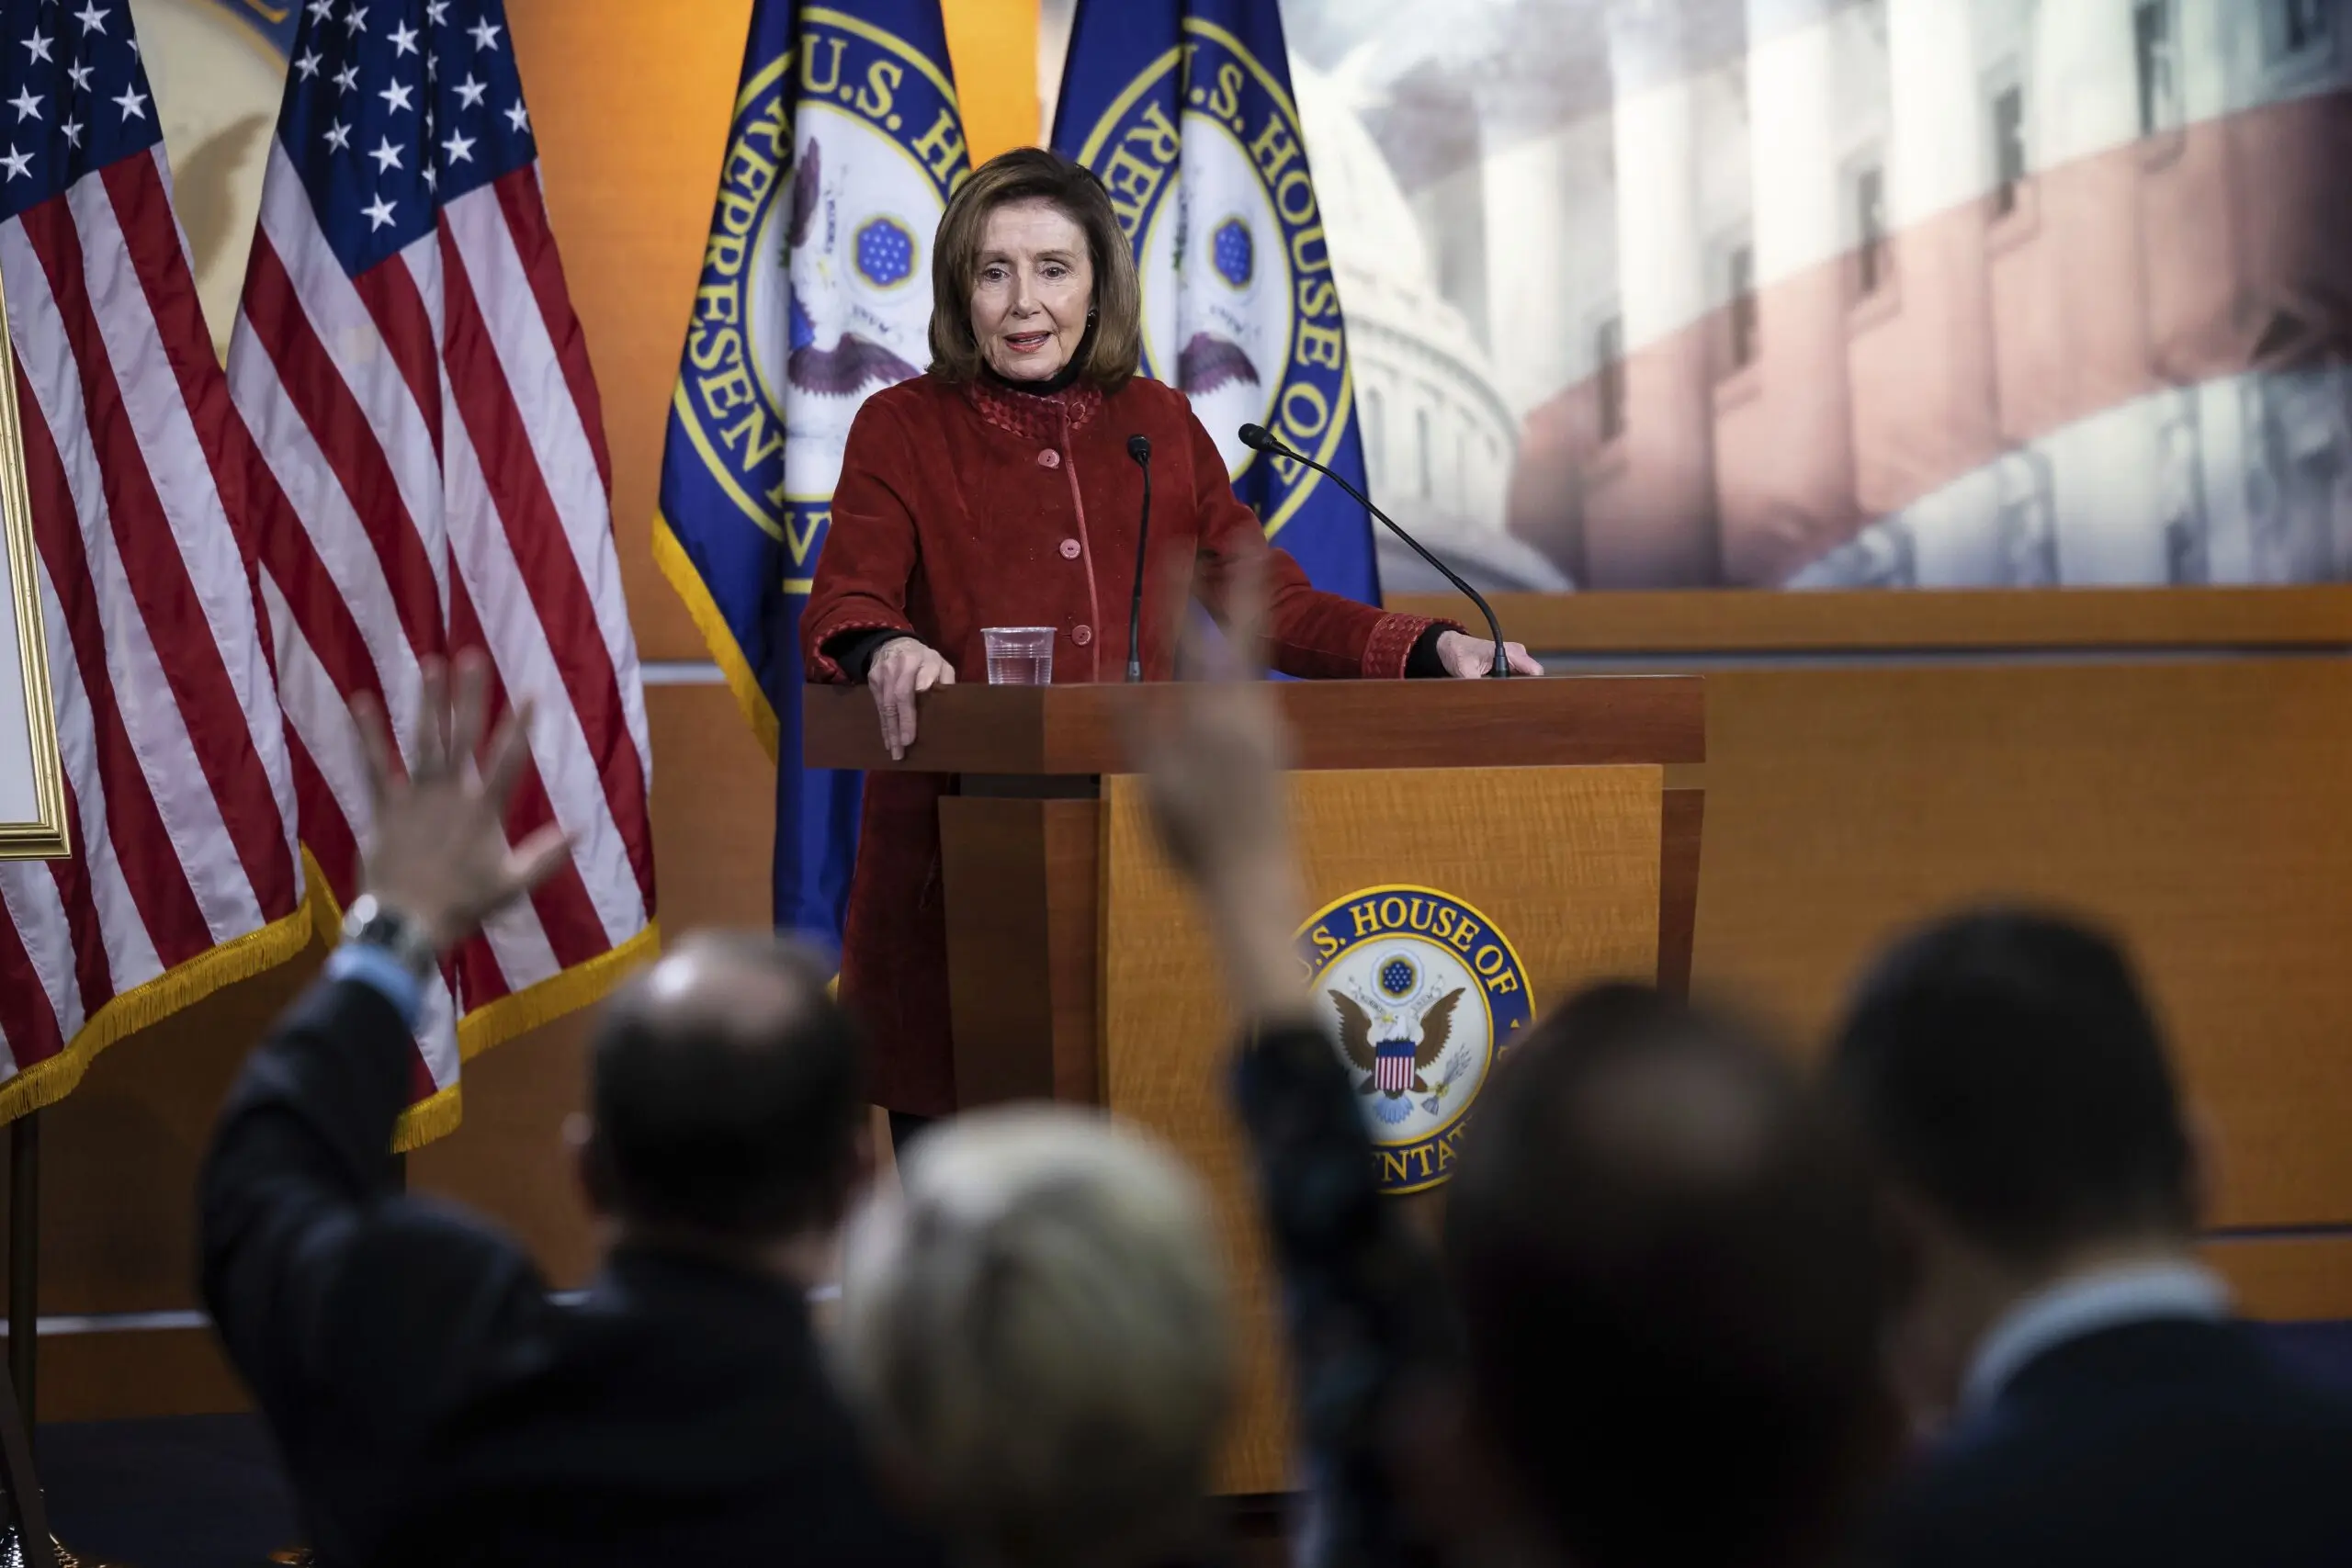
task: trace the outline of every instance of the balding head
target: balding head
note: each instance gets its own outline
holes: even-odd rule
[[[589,1180],[598,1205],[632,1225],[747,1244],[769,1243],[839,1218],[854,1178],[865,1097],[862,1050],[848,1021],[827,994],[828,972],[814,957],[763,932],[704,932],[689,936],[619,991],[604,1010],[594,1042]]]
[[[1618,986],[1586,992],[1520,1046],[1488,1094],[1448,1199],[1447,1249],[1471,1344],[1473,1408],[1522,1498],[1571,1559],[1601,1567],[1794,1562],[1823,1543],[1868,1473],[1888,1428],[1878,1361],[1884,1277],[1865,1170],[1784,1062],[1732,1025],[1637,987]]]

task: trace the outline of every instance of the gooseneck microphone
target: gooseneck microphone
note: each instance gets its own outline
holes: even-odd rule
[[[1151,444],[1148,436],[1138,434],[1129,436],[1125,449],[1142,471],[1143,495],[1138,531],[1136,570],[1131,604],[1129,645],[1125,676],[1127,682],[1140,682],[1142,679],[1139,650],[1140,626],[1143,608],[1148,526],[1151,505]]]
[[[1512,675],[1498,618],[1485,597],[1374,504],[1368,496],[1330,468],[1293,449],[1261,424],[1248,423],[1239,426],[1238,436],[1245,446],[1261,454],[1295,460],[1331,479],[1408,545],[1481,611],[1488,626],[1494,648],[1493,664],[1487,673],[1489,678],[1506,678]]]

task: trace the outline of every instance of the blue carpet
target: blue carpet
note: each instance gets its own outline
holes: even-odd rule
[[[255,1416],[213,1416],[150,1420],[45,1426],[40,1432],[40,1463],[55,1531],[71,1548],[142,1568],[257,1568],[268,1553],[299,1539],[297,1517],[270,1440]],[[2352,1390],[2352,1322],[2273,1325],[2262,1331],[2278,1354],[2314,1381]]]

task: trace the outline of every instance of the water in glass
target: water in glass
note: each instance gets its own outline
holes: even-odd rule
[[[1055,633],[1053,627],[1015,627],[1008,628],[983,628],[989,684],[1023,685],[1050,685]]]

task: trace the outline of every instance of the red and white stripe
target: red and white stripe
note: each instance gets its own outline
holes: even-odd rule
[[[68,803],[71,859],[0,864],[0,1116],[36,1109],[67,1091],[94,1051],[163,1011],[290,953],[304,939],[292,773],[248,559],[231,518],[243,514],[249,447],[211,351],[160,149],[113,163],[0,227],[0,276],[5,283],[48,658]]]
[[[527,693],[537,704],[531,757],[508,828],[514,839],[555,821],[575,843],[573,862],[459,953],[419,1050],[418,1100],[453,1088],[460,1057],[590,998],[624,962],[653,942],[654,886],[647,795],[651,764],[641,684],[609,520],[610,464],[581,330],[569,302],[535,167],[526,167],[447,205],[434,232],[354,279],[321,232],[298,172],[276,141],[230,359],[229,381],[265,460],[257,544],[292,748],[301,834],[339,906],[355,895],[369,812],[346,704],[363,691],[384,701],[405,754],[423,659],[476,647],[491,653],[495,709]],[[412,1122],[408,1143],[447,1126],[447,1116]]]

